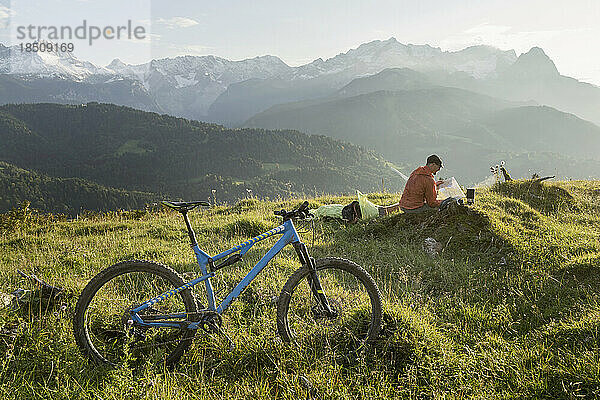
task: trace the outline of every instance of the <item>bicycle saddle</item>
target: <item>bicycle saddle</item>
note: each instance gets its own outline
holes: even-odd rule
[[[211,205],[208,202],[204,201],[182,202],[164,201],[160,202],[164,206],[171,208],[180,212],[187,211],[191,210],[199,206],[207,206]]]

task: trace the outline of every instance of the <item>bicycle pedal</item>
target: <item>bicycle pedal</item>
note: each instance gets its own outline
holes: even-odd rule
[[[219,327],[218,326],[218,330],[221,335],[226,338],[229,344],[228,352],[230,352],[230,353],[234,351],[236,346],[232,339]]]
[[[217,333],[223,337],[228,341],[229,345],[228,352],[232,352],[235,348],[236,346],[232,339],[227,335],[219,325],[214,323],[215,322],[210,322],[205,324],[209,326],[209,328],[215,333]]]

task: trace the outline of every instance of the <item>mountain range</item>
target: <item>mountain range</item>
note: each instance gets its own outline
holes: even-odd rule
[[[475,46],[452,52],[427,45],[402,44],[394,38],[382,41],[372,41],[326,60],[321,59],[296,67],[290,67],[276,56],[264,56],[238,61],[233,61],[213,56],[185,56],[152,60],[144,64],[130,65],[116,59],[106,66],[97,66],[90,62],[80,60],[69,52],[21,52],[18,47],[7,47],[0,45],[0,70],[2,87],[20,83],[26,88],[26,94],[3,91],[0,95],[0,103],[53,101],[65,103],[84,103],[90,101],[108,102],[195,119],[216,122],[231,126],[241,124],[254,115],[278,104],[332,95],[355,79],[376,74],[388,68],[407,68],[427,75],[436,85],[457,87],[510,100],[525,101],[529,100],[574,114],[600,124],[600,88],[560,75],[554,64],[541,49],[535,48],[519,56],[512,50],[505,51],[489,46]],[[9,75],[12,81],[4,82]]]

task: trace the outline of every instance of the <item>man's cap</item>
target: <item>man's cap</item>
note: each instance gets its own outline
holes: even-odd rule
[[[433,163],[437,164],[441,169],[443,166],[442,160],[436,155],[434,154],[435,155],[430,155],[427,159],[426,163],[428,164]]]

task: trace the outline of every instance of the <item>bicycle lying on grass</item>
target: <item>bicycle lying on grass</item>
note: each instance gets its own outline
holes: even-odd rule
[[[360,348],[377,337],[381,326],[382,307],[379,289],[369,274],[359,265],[341,258],[313,259],[300,239],[293,223],[293,219],[305,219],[309,216],[308,201],[289,213],[283,210],[274,213],[283,218],[282,224],[273,229],[212,257],[199,248],[187,215],[189,211],[199,206],[209,206],[206,202],[164,202],[164,205],[181,213],[202,275],[186,283],[179,274],[169,267],[152,262],[135,260],[121,262],[104,269],[89,282],[82,292],[76,306],[73,324],[76,341],[83,353],[95,363],[117,366],[126,363],[144,362],[172,364],[178,361],[199,329],[223,335],[233,348],[233,341],[223,332],[221,315],[273,258],[288,244],[292,244],[302,265],[286,282],[277,301],[277,326],[279,334],[284,341],[297,343],[302,346],[323,347],[326,351],[351,352]],[[217,305],[211,280],[220,269],[238,262],[254,244],[275,235],[283,235],[223,300]],[[192,294],[192,288],[202,282],[205,286],[207,307],[199,306]]]

